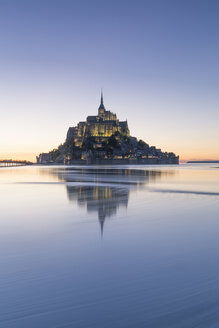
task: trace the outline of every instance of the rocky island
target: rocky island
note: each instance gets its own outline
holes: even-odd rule
[[[98,115],[92,116],[88,116],[85,122],[79,122],[77,126],[69,128],[65,142],[57,148],[47,153],[42,153],[37,156],[37,164],[63,164],[67,165],[76,164],[179,164],[179,158],[180,157],[171,152],[163,152],[159,149],[153,146],[150,146],[142,140],[137,140],[137,138],[130,136],[130,133],[127,120],[125,121],[119,121],[117,115],[105,109],[103,99],[103,95],[101,92],[101,98],[100,105],[98,109]]]

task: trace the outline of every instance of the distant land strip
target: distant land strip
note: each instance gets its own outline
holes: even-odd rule
[[[219,160],[209,160],[207,161],[187,161],[187,163],[219,163]]]
[[[197,191],[183,190],[179,190],[163,189],[154,189],[150,188],[149,191],[153,192],[168,193],[186,194],[202,195],[209,196],[219,196],[219,192],[215,192],[201,191]]]

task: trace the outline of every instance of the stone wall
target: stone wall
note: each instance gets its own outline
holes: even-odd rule
[[[165,158],[161,159],[157,158],[137,159],[105,159],[87,160],[73,161],[72,160],[71,165],[76,165],[80,163],[82,165],[175,165],[179,164],[179,157],[174,157],[172,158]]]

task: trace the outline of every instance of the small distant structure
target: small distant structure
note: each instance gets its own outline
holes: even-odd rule
[[[33,163],[29,161],[23,160],[16,160],[8,159],[10,160],[5,159],[4,160],[0,160],[0,167],[5,167],[20,166],[29,165],[33,165]]]

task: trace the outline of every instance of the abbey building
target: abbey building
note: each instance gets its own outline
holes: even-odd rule
[[[130,134],[127,121],[119,121],[116,115],[110,111],[106,111],[103,101],[103,95],[101,92],[101,98],[100,105],[98,109],[98,115],[94,116],[88,116],[85,122],[79,122],[76,127],[70,127],[67,134],[67,140],[71,140],[74,139],[75,146],[82,146],[84,138],[89,137],[95,137],[96,141],[101,142],[115,134],[118,133],[121,135],[129,137]]]

